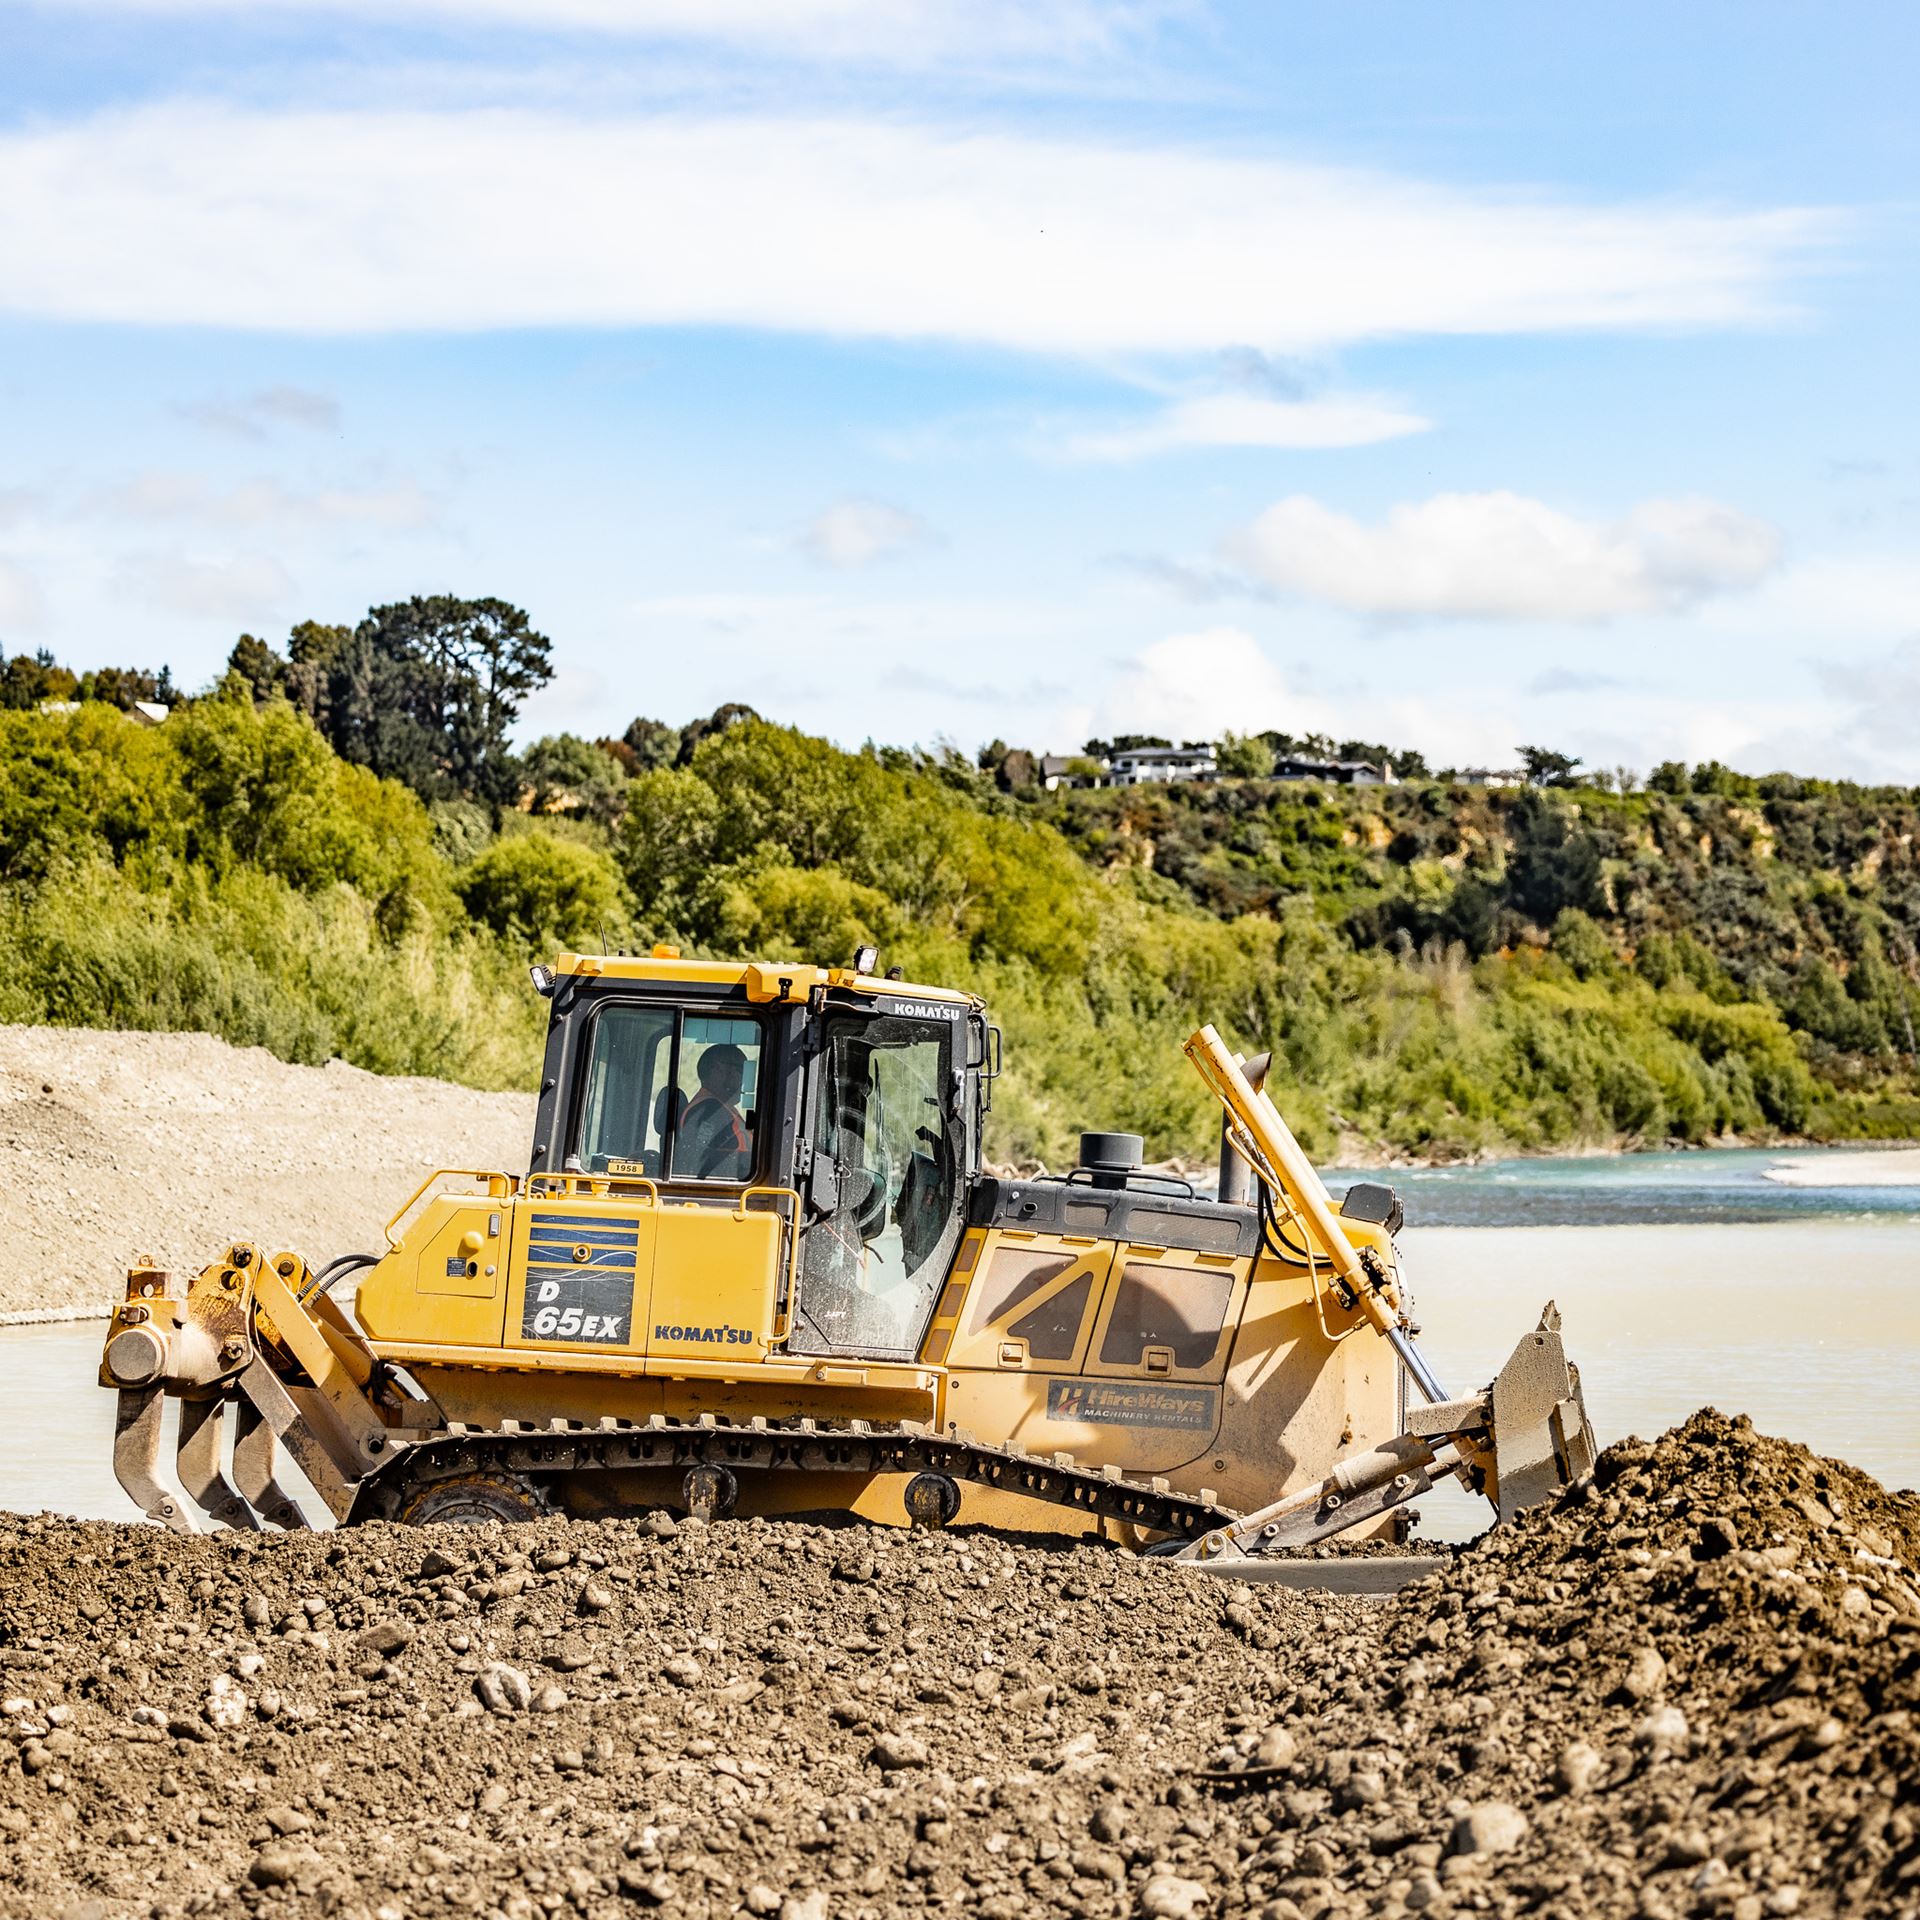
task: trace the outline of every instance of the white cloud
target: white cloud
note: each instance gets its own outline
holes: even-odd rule
[[[1776,316],[1781,278],[1837,224],[1815,210],[1567,202],[1536,191],[1465,189],[1198,148],[946,131],[896,120],[657,117],[593,118],[533,111],[261,111],[179,101],[0,134],[0,310],[69,319],[315,332],[573,326],[724,325],[1073,353],[1212,352],[1228,341],[1288,354],[1386,336],[1725,326]]]
[[[1382,523],[1364,524],[1301,495],[1273,505],[1229,545],[1230,554],[1259,580],[1287,592],[1366,614],[1585,622],[1629,614],[1681,611],[1713,595],[1753,587],[1775,569],[1781,554],[1781,536],[1766,523],[1706,499],[1648,500],[1614,521],[1582,520],[1524,495],[1499,493],[1442,495],[1393,508]]]
[[[1882,657],[1861,662],[1820,664],[1817,675],[1833,699],[1846,708],[1854,743],[1868,751],[1860,757],[1883,769],[1874,777],[1912,781],[1920,778],[1920,739],[1916,739],[1915,716],[1920,713],[1920,633]]]
[[[44,616],[42,596],[34,579],[24,569],[0,559],[0,645],[12,634],[38,630]]]
[[[68,0],[104,12],[190,14],[348,16],[452,27],[464,32],[491,27],[583,32],[628,38],[715,42],[747,52],[819,61],[868,60],[918,68],[959,59],[1082,59],[1118,54],[1173,9],[1162,0],[1048,0],[1041,6],[1026,0]]]
[[[117,570],[116,585],[124,597],[189,617],[248,620],[270,615],[286,601],[293,584],[279,562],[264,554],[212,557],[184,554],[145,553],[128,556]]]
[[[861,568],[928,542],[933,536],[921,517],[898,507],[870,500],[843,499],[822,510],[801,530],[796,543],[819,563],[842,569]]]
[[[1122,462],[1181,449],[1224,447],[1313,450],[1363,446],[1428,430],[1430,422],[1389,402],[1369,396],[1328,396],[1305,400],[1274,399],[1246,393],[1220,393],[1176,402],[1151,418],[1134,425],[1069,433],[1060,448],[1070,458]]]
[[[1326,703],[1296,690],[1248,632],[1228,625],[1168,636],[1141,649],[1113,677],[1093,708],[1070,715],[1068,731],[1083,733],[1145,732],[1177,740],[1217,738],[1224,730],[1251,732],[1273,729],[1297,733],[1331,729],[1336,723]]]
[[[438,517],[437,504],[412,484],[377,487],[327,487],[301,492],[270,478],[260,478],[217,489],[201,475],[175,470],[151,470],[94,495],[92,508],[119,517],[144,520],[175,520],[219,525],[252,526],[272,522],[297,526],[366,525],[398,530],[416,530],[432,524]]]
[[[256,391],[240,400],[216,399],[186,405],[180,410],[188,418],[209,429],[249,440],[261,440],[276,426],[291,426],[331,434],[339,429],[341,413],[338,401],[329,394],[289,385],[280,385]]]

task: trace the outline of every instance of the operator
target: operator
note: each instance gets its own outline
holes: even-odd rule
[[[675,1170],[687,1177],[703,1179],[744,1180],[750,1172],[750,1134],[737,1104],[744,1082],[747,1055],[738,1045],[723,1043],[705,1048],[696,1067],[701,1089],[686,1108],[679,1125]]]

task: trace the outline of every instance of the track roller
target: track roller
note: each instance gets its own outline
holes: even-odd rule
[[[393,1516],[399,1523],[416,1525],[445,1524],[461,1525],[510,1524],[536,1520],[556,1510],[546,1487],[525,1476],[503,1472],[473,1472],[420,1483],[405,1491]]]
[[[738,1496],[737,1478],[730,1469],[718,1463],[700,1463],[690,1468],[683,1481],[682,1494],[683,1502],[690,1515],[704,1521],[727,1517],[733,1512]]]
[[[936,1530],[946,1527],[957,1517],[962,1502],[959,1485],[946,1474],[922,1471],[913,1477],[905,1490],[904,1502],[908,1516],[916,1528]]]

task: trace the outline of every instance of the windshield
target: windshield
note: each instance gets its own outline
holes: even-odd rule
[[[965,1157],[963,1109],[954,1084],[954,1026],[942,1020],[841,1016],[830,1019],[819,1063],[802,1284],[791,1345],[801,1351],[857,1352],[873,1356],[909,1358],[916,1352],[960,1229],[959,1202]]]

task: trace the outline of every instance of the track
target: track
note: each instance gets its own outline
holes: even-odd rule
[[[414,1443],[363,1485],[349,1521],[395,1516],[411,1494],[437,1481],[488,1472],[535,1480],[564,1474],[656,1469],[927,1475],[977,1484],[1190,1541],[1236,1517],[1212,1500],[1173,1491],[1164,1480],[1128,1481],[1115,1470],[1081,1467],[1065,1454],[1041,1456],[913,1426],[824,1425],[809,1419],[732,1425],[709,1415],[691,1424],[656,1416],[643,1423],[606,1419],[590,1425],[556,1420],[542,1427],[508,1421],[495,1430],[453,1425],[445,1436]]]

